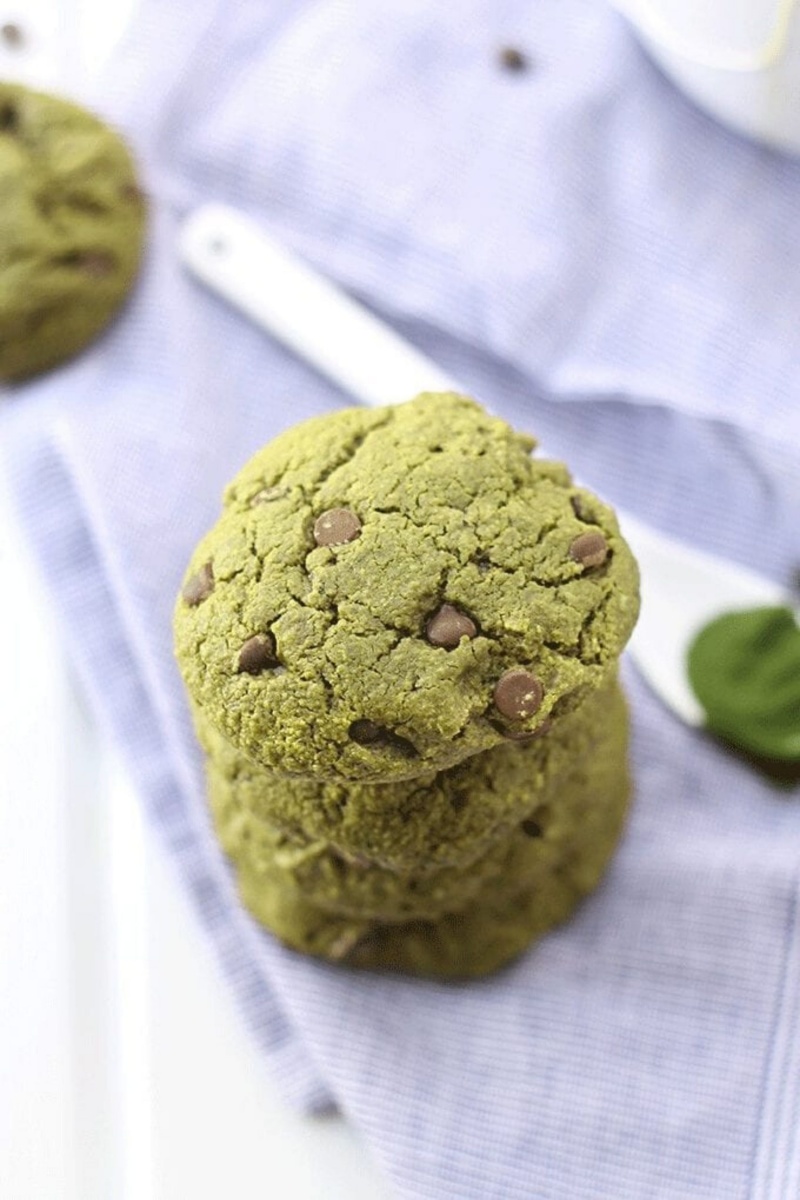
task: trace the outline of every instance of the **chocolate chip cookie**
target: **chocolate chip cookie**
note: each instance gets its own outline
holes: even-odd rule
[[[532,747],[498,747],[446,773],[430,788],[419,788],[414,798],[414,830],[420,835],[415,856],[390,866],[321,838],[309,838],[300,822],[292,833],[268,823],[251,802],[252,787],[243,789],[241,776],[225,777],[212,757],[209,763],[209,795],[217,833],[238,874],[247,877],[250,896],[258,887],[287,889],[303,896],[305,904],[342,917],[394,923],[410,919],[437,920],[491,892],[496,902],[518,895],[521,886],[539,889],[543,904],[556,867],[575,860],[610,820],[615,827],[629,793],[625,764],[627,721],[623,697],[617,684],[592,699],[606,720],[596,721],[593,739],[567,738],[564,755],[552,757],[561,767],[544,775],[540,770],[545,756],[531,753]],[[460,860],[443,865],[437,856],[444,830],[429,825],[426,800],[435,801],[436,788],[449,794],[450,803],[459,797],[446,846],[449,859],[461,852]],[[484,819],[497,818],[483,842],[467,841],[452,829],[470,806]],[[382,807],[376,806],[359,814],[364,829],[390,825],[399,818],[388,795]],[[459,777],[459,791],[454,790],[449,776]],[[492,771],[502,757],[510,761]],[[372,789],[375,794],[389,790],[379,786]]]
[[[140,261],[145,220],[144,203],[129,153],[120,138],[92,114],[64,100],[9,83],[0,83],[0,380],[18,380],[52,367],[78,352],[98,335],[119,309],[130,288]]]
[[[293,427],[257,454],[226,492],[223,515],[193,555],[174,617],[178,658],[189,691],[203,719],[255,764],[288,778],[386,783],[435,774],[486,750],[541,734],[605,683],[633,627],[638,608],[637,568],[610,509],[574,483],[564,465],[536,458],[534,442],[459,394],[427,394],[395,408],[343,410]]]
[[[427,876],[448,868],[465,871],[542,805],[552,805],[555,821],[560,826],[559,808],[570,800],[563,782],[600,757],[616,756],[621,776],[625,769],[624,738],[627,721],[619,687],[613,677],[580,706],[556,720],[546,735],[523,742],[506,742],[442,772],[384,784],[287,778],[264,770],[232,745],[201,716],[196,725],[206,753],[209,793],[222,844],[236,862],[248,856],[261,831],[269,839],[280,834],[288,847],[303,850],[308,860],[319,857],[318,847],[328,848],[338,880],[337,860],[382,868],[395,875]]]
[[[630,784],[617,756],[611,755],[598,759],[592,771],[592,785],[584,791],[585,806],[574,837],[540,856],[522,853],[511,864],[513,873],[498,888],[496,877],[488,879],[466,904],[453,907],[437,918],[391,921],[341,915],[310,902],[304,889],[295,881],[242,865],[237,874],[241,898],[253,915],[293,949],[356,967],[389,970],[445,978],[473,978],[500,968],[526,949],[536,939],[569,916],[581,899],[597,886],[622,831]],[[532,830],[527,836],[529,849],[541,835]]]

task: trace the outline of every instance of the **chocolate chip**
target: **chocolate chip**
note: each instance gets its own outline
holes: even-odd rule
[[[185,584],[182,591],[182,596],[185,602],[192,606],[197,606],[211,595],[215,583],[212,563],[208,562],[201,567]]]
[[[16,22],[6,22],[0,28],[0,40],[8,47],[12,49],[18,49],[24,44],[25,38],[22,28]]]
[[[17,132],[19,124],[18,112],[15,106],[11,103],[0,104],[0,133],[4,133],[13,134]]]
[[[374,722],[368,719],[360,719],[353,722],[349,728],[349,736],[357,743],[363,745],[372,745],[385,739],[385,730],[380,726]]]
[[[444,603],[427,622],[425,636],[433,646],[451,649],[459,645],[462,637],[473,638],[478,632],[476,624],[471,618],[454,606]]]
[[[602,565],[606,560],[608,553],[608,546],[604,535],[598,531],[588,531],[579,535],[572,541],[569,551],[571,557],[583,566],[589,568]]]
[[[407,758],[417,757],[418,753],[415,746],[407,739],[397,734],[392,730],[379,725],[371,720],[363,718],[355,721],[350,725],[348,733],[351,739],[360,745],[392,750]]]
[[[254,635],[244,643],[240,649],[238,661],[238,672],[256,675],[266,670],[272,669],[279,665],[274,637],[270,633]]]
[[[542,836],[543,831],[541,826],[535,819],[526,819],[521,822],[521,829],[526,835],[532,838],[537,838]]]
[[[288,494],[288,489],[278,485],[262,488],[252,499],[250,502],[251,507],[272,502]]]
[[[460,813],[465,809],[468,803],[468,794],[462,790],[452,795],[450,799],[451,807],[455,813]]]
[[[76,261],[76,265],[90,278],[99,280],[107,277],[112,274],[115,266],[115,260],[110,254],[100,251],[88,251],[81,254]]]
[[[519,48],[512,46],[505,46],[500,49],[498,53],[498,60],[501,67],[509,72],[520,73],[527,71],[530,65],[529,57]]]
[[[523,719],[533,715],[540,707],[544,693],[543,685],[533,674],[521,668],[517,668],[505,672],[497,683],[494,690],[494,703],[502,715],[510,719]]]
[[[314,538],[318,546],[331,546],[350,542],[358,536],[361,530],[361,523],[358,517],[350,510],[342,508],[335,508],[322,513],[315,522],[313,532]]]
[[[589,501],[587,496],[577,493],[570,496],[570,503],[576,517],[581,521],[585,523],[591,523],[594,519]]]
[[[120,187],[120,193],[124,199],[140,203],[144,203],[145,195],[142,189],[134,182],[127,182]]]

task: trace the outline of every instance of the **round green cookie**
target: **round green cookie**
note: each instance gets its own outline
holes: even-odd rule
[[[288,779],[266,772],[233,747],[202,719],[197,726],[206,752],[209,793],[225,849],[236,859],[245,853],[244,844],[259,826],[272,827],[292,840],[332,846],[345,859],[379,865],[390,871],[421,876],[449,867],[467,868],[541,804],[549,804],[560,795],[561,780],[599,754],[615,754],[618,771],[624,771],[624,740],[628,724],[622,696],[614,677],[574,711],[561,717],[546,736],[526,742],[503,744],[471,758],[446,771],[412,780],[373,784]]]
[[[286,776],[383,782],[434,773],[537,729],[572,710],[606,679],[631,632],[638,610],[638,570],[610,509],[573,484],[565,467],[532,456],[534,443],[463,396],[428,393],[408,403],[385,409],[340,411],[291,428],[254,457],[228,489],[222,518],[196,549],[174,619],[178,657],[189,692],[206,720],[256,763]]]
[[[526,949],[532,941],[569,916],[580,899],[596,887],[619,839],[627,806],[628,787],[621,783],[619,762],[606,757],[595,774],[593,793],[573,842],[565,840],[560,852],[534,866],[522,858],[514,862],[515,876],[498,887],[495,879],[489,879],[467,904],[434,920],[412,920],[397,923],[341,916],[310,903],[298,885],[281,875],[239,868],[237,875],[241,897],[248,910],[292,949],[356,967],[387,969],[428,976],[463,978],[484,975],[500,967]]]
[[[581,851],[585,839],[595,839],[607,813],[615,828],[617,811],[630,791],[626,762],[627,721],[623,698],[618,687],[609,698],[608,721],[597,741],[551,780],[548,788],[536,790],[536,773],[530,773],[526,805],[510,830],[502,826],[487,850],[467,866],[434,866],[422,857],[417,867],[399,871],[344,853],[328,842],[287,835],[240,806],[236,786],[216,779],[213,764],[209,767],[210,798],[217,834],[237,869],[246,873],[253,889],[259,876],[266,888],[281,887],[301,895],[307,903],[342,916],[394,922],[413,918],[438,919],[456,908],[462,908],[490,889],[496,901],[518,895],[521,878],[529,886],[547,883],[554,869]],[[505,747],[501,753],[525,759],[523,750]],[[617,793],[612,789],[616,771]]]
[[[117,311],[130,288],[140,260],[144,225],[144,204],[129,153],[120,138],[93,115],[67,101],[13,84],[0,83],[0,380],[13,381],[46,370],[78,352],[100,332]]]

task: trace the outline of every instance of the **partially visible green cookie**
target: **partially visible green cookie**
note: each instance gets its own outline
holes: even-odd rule
[[[189,692],[204,718],[257,764],[287,776],[379,782],[409,779],[446,769],[480,752],[547,728],[605,682],[632,630],[638,610],[637,568],[610,509],[574,484],[565,466],[533,457],[534,442],[462,395],[428,394],[389,409],[347,409],[292,427],[255,456],[228,488],[223,515],[193,555],[175,615],[177,654]]]
[[[610,757],[620,776],[624,778],[627,719],[623,695],[613,675],[577,709],[558,718],[547,735],[525,742],[506,742],[440,773],[381,785],[320,780],[289,779],[266,772],[234,747],[202,717],[197,718],[198,731],[207,754],[208,789],[221,840],[227,852],[236,859],[246,858],[263,826],[286,835],[291,843],[330,845],[344,859],[379,865],[390,871],[424,876],[448,867],[467,869],[501,837],[508,834],[538,806],[550,805],[556,824],[561,824],[562,781],[587,764]]]
[[[67,101],[14,84],[0,82],[0,380],[13,381],[44,371],[77,353],[107,325],[127,295],[140,263],[145,219],[144,203],[129,153],[120,138],[92,114]]]
[[[340,915],[310,903],[301,888],[282,873],[271,875],[263,870],[238,869],[237,876],[242,901],[255,917],[275,933],[286,945],[299,951],[362,968],[378,968],[446,978],[474,977],[489,973],[513,959],[550,928],[567,918],[581,899],[596,887],[619,839],[628,803],[629,783],[620,776],[619,762],[607,756],[598,763],[581,821],[571,841],[565,840],[556,853],[533,864],[529,855],[516,855],[509,869],[514,873],[498,888],[496,878],[488,879],[464,906],[454,908],[438,919],[389,922]]]
[[[595,839],[608,814],[613,825],[630,789],[626,763],[627,721],[622,693],[617,686],[606,698],[607,720],[592,746],[579,745],[573,757],[563,759],[562,770],[542,789],[537,772],[529,769],[525,791],[517,787],[512,798],[521,803],[513,825],[499,824],[487,849],[467,865],[436,865],[436,836],[412,867],[393,869],[341,851],[336,845],[277,830],[240,803],[243,795],[236,782],[217,778],[212,761],[209,765],[209,794],[218,836],[238,872],[248,876],[250,892],[254,894],[259,876],[267,891],[276,885],[302,897],[306,903],[341,916],[394,922],[415,918],[435,920],[491,891],[496,902],[518,895],[521,881],[548,889],[553,870],[583,852],[584,843]],[[535,761],[522,747],[503,747],[471,760],[479,787],[463,793],[466,804],[481,807],[493,782],[479,758],[497,760],[501,755],[518,759],[520,780]],[[458,768],[466,783],[469,788],[468,771]],[[424,826],[423,803],[418,818]]]

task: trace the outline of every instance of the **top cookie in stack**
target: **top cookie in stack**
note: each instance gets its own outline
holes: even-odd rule
[[[257,765],[286,776],[382,783],[447,769],[476,753],[546,732],[556,718],[573,710],[612,674],[638,614],[637,568],[610,509],[573,483],[565,466],[534,457],[535,443],[462,395],[427,393],[403,405],[377,410],[351,409],[308,421],[285,432],[252,459],[228,488],[223,515],[194,553],[176,615],[177,651],[189,691],[204,718]]]

